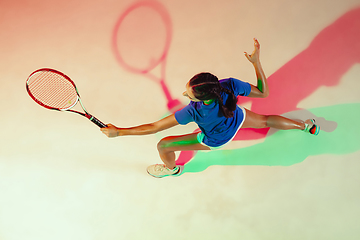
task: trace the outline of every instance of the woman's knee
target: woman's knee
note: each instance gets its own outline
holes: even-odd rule
[[[197,134],[186,134],[188,135],[176,136],[171,136],[165,137],[158,142],[157,147],[158,151],[163,152],[171,151],[175,151],[186,150],[192,146],[199,144],[198,140],[197,139]]]
[[[160,151],[165,151],[167,147],[168,148],[169,148],[177,137],[175,136],[169,136],[165,137],[160,140],[157,145],[157,149]]]
[[[159,152],[164,150],[166,147],[168,141],[166,140],[170,137],[166,137],[162,139],[158,142],[157,147],[157,148]]]

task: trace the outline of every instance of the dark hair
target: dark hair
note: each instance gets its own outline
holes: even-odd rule
[[[207,100],[214,99],[218,100],[222,114],[227,118],[232,118],[234,115],[233,111],[236,109],[237,99],[235,95],[234,95],[232,91],[226,88],[222,87],[217,77],[210,73],[199,73],[189,80],[189,85],[192,89],[194,96],[198,99],[203,101]],[[221,94],[221,92],[226,92],[229,96],[224,104]]]

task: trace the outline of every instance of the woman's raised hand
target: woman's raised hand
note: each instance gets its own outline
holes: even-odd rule
[[[260,45],[257,39],[255,37],[254,40],[254,46],[255,48],[252,54],[250,55],[246,52],[244,52],[244,53],[246,57],[250,62],[254,64],[255,63],[259,62],[260,61],[259,57],[260,53]]]

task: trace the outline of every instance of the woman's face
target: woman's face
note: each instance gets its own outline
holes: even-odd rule
[[[183,96],[189,97],[188,98],[192,101],[196,102],[200,102],[202,101],[196,98],[195,97],[192,91],[192,89],[189,85],[189,82],[187,82],[186,86],[186,90],[183,94]]]

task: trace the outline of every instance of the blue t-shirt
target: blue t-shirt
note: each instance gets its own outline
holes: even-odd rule
[[[190,122],[195,122],[199,127],[205,136],[202,142],[211,147],[215,147],[220,146],[228,142],[233,137],[243,120],[244,116],[242,111],[237,105],[233,118],[226,118],[221,112],[219,103],[216,100],[209,105],[206,105],[202,102],[195,102],[191,101],[189,104],[179,111],[175,112],[175,117],[178,123],[182,125],[186,125]],[[222,86],[232,91],[235,96],[248,96],[251,91],[251,86],[249,83],[233,78],[227,78],[219,81]],[[224,104],[228,98],[228,94],[221,92]]]

